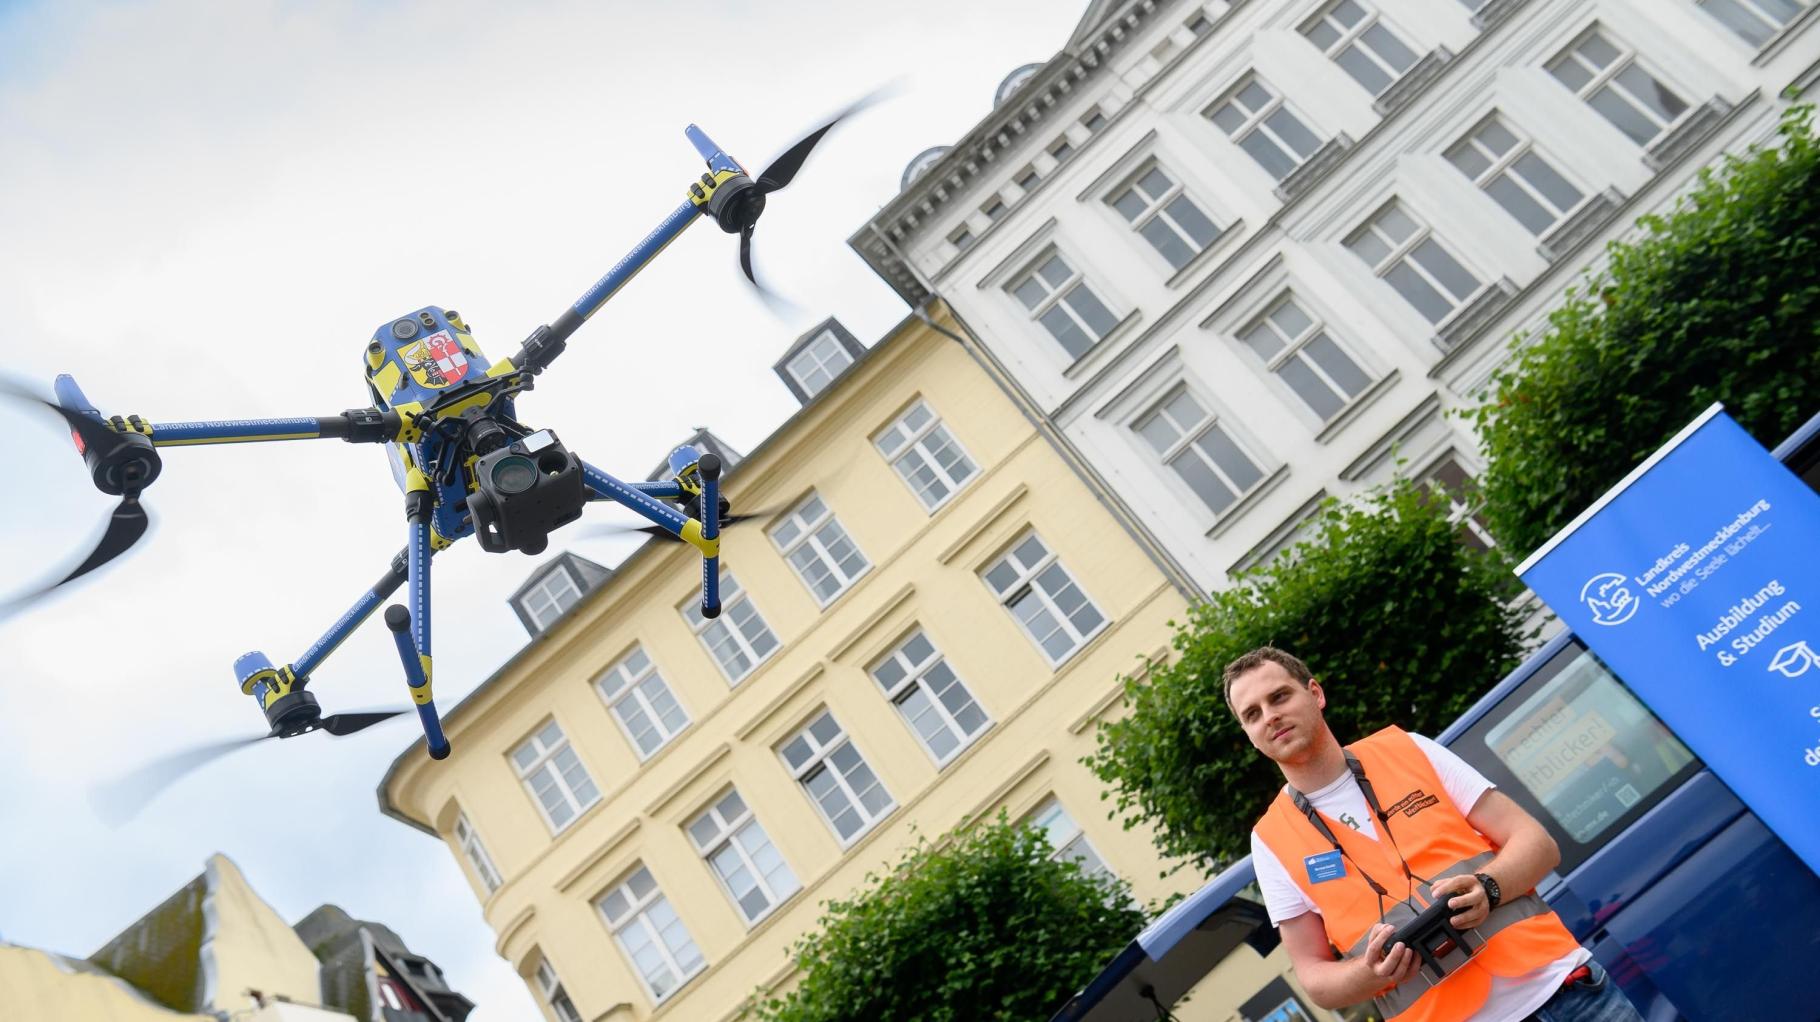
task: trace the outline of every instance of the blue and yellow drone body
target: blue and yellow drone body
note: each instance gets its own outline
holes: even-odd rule
[[[361,362],[372,405],[328,417],[155,423],[133,416],[103,416],[68,374],[56,379],[54,404],[6,384],[0,391],[46,405],[64,418],[99,490],[122,498],[99,544],[87,559],[58,581],[0,608],[1,614],[97,568],[134,545],[149,522],[138,498],[162,471],[159,449],[167,447],[329,438],[385,445],[406,504],[407,542],[382,576],[303,654],[283,666],[254,651],[234,661],[235,680],[262,708],[271,737],[287,738],[317,730],[348,735],[406,710],[325,715],[307,685],[322,662],[400,587],[407,587],[406,602],[388,606],[384,619],[392,634],[432,758],[450,754],[431,689],[431,561],[435,553],[471,535],[489,552],[542,552],[551,532],[577,520],[588,501],[616,501],[702,553],[702,615],[720,613],[718,555],[726,504],[719,494],[720,459],[684,445],[669,457],[670,478],[656,482],[625,482],[570,453],[553,431],[524,424],[517,415],[517,400],[565,349],[568,337],[683,230],[704,217],[741,236],[740,264],[751,281],[750,240],[768,193],[787,185],[837,117],[787,150],[755,179],[692,124],[685,132],[708,166],[679,206],[554,322],[535,328],[512,357],[489,361],[458,312],[430,305],[380,325],[365,348]]]

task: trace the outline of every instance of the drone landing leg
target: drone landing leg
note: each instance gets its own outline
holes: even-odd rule
[[[449,756],[450,745],[443,733],[432,693],[430,570],[432,551],[430,521],[431,508],[427,481],[419,475],[413,479],[422,486],[406,493],[409,536],[406,551],[406,571],[410,608],[395,604],[387,608],[385,622],[392,632],[424,730],[429,754],[435,760]]]

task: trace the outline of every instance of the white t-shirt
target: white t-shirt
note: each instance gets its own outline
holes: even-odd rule
[[[1561,986],[1569,972],[1591,958],[1590,952],[1581,947],[1570,954],[1520,977],[1493,977],[1488,1000],[1473,1017],[1474,1022],[1521,1022],[1542,1006]],[[1285,867],[1253,830],[1251,838],[1252,862],[1269,916],[1274,925],[1319,909],[1289,875]],[[1409,735],[1432,765],[1450,801],[1465,817],[1494,784],[1456,754],[1422,735]],[[1305,795],[1312,806],[1329,820],[1330,826],[1350,826],[1372,840],[1378,840],[1373,816],[1350,769],[1329,784]],[[1395,889],[1387,877],[1380,882]]]

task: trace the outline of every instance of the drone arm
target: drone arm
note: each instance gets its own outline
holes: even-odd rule
[[[683,496],[681,486],[673,480],[668,481],[630,482],[624,484],[650,497],[662,500],[677,500]],[[614,500],[613,496],[609,493],[589,486],[590,500]]]
[[[340,439],[352,443],[386,443],[400,438],[402,420],[396,411],[365,408],[347,410],[338,415],[325,417],[201,421],[166,423],[144,423],[136,416],[113,419],[115,430],[137,432],[148,436],[155,447],[313,439]]]
[[[408,572],[408,551],[402,550],[393,557],[386,574],[355,602],[290,668],[295,677],[308,678],[321,663],[331,654],[388,598],[406,581]]]
[[[651,494],[642,488],[644,484],[628,484],[584,461],[583,468],[585,485],[602,498],[617,501],[669,532],[692,543],[689,526],[696,521],[654,499],[658,494]]]
[[[566,348],[566,340],[657,255],[703,215],[710,216],[731,234],[745,225],[745,213],[756,216],[756,211],[732,208],[735,196],[752,185],[740,166],[692,123],[684,132],[708,165],[708,172],[691,184],[685,201],[680,204],[553,323],[537,327],[510,360],[513,369],[539,375]]]

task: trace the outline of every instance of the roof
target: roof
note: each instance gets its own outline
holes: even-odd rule
[[[553,635],[559,633],[563,622],[606,592],[627,574],[629,568],[650,557],[680,550],[679,546],[653,538],[643,543],[612,569],[614,575],[581,597],[543,631],[535,635],[482,682],[441,715],[445,731],[475,703],[490,694],[502,680],[512,675],[518,666]],[[723,485],[728,493],[747,465],[760,460],[760,456],[786,440],[795,428],[843,388],[828,386],[804,403],[751,451],[723,474]],[[376,795],[381,813],[429,835],[440,838],[433,827],[406,814],[390,800],[389,789],[408,761],[421,757],[425,742],[420,735],[392,761],[377,786]],[[855,372],[911,333],[911,322],[922,320],[923,308],[919,305],[892,327],[877,342],[866,348],[842,376],[850,380]]]

